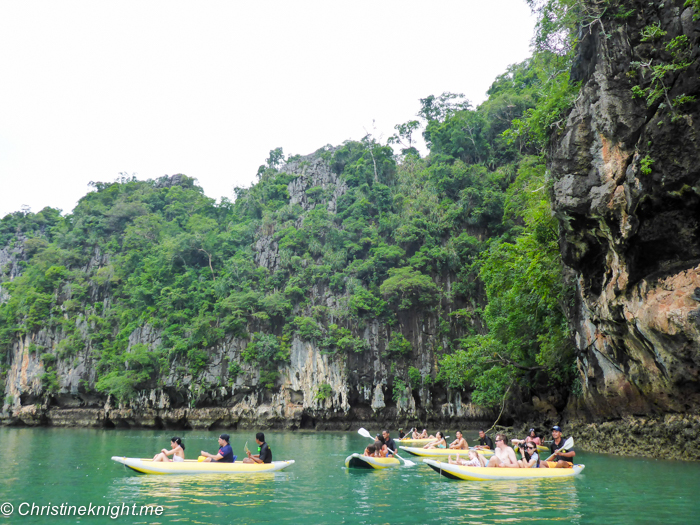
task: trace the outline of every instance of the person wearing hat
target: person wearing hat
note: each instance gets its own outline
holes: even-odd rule
[[[204,462],[214,462],[231,463],[235,462],[236,456],[233,455],[233,452],[229,442],[230,436],[227,434],[221,434],[218,439],[218,442],[220,446],[218,453],[214,455],[204,451],[201,451],[201,455],[205,457]]]
[[[552,433],[553,441],[550,447],[552,457],[548,458],[554,460],[542,461],[540,463],[540,468],[573,468],[573,458],[577,454],[572,450],[561,451],[564,441],[562,437],[562,432],[560,426],[554,426],[552,429]]]

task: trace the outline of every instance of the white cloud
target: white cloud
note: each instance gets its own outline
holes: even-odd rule
[[[34,212],[48,205],[69,212],[87,191],[88,181],[113,181],[119,172],[136,173],[140,180],[179,172],[197,178],[209,197],[231,196],[233,186],[248,186],[271,149],[281,146],[287,154],[307,154],[326,144],[361,138],[375,120],[378,134],[392,135],[394,125],[412,119],[419,108],[419,98],[448,91],[463,92],[475,103],[481,102],[489,85],[508,65],[527,58],[534,23],[524,0],[460,1],[422,2],[400,1],[153,2],[32,1],[0,3],[0,72],[0,216],[29,204]]]

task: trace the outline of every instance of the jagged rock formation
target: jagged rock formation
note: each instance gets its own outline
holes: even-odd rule
[[[693,20],[694,10],[680,1],[662,3],[628,2],[623,10],[635,10],[625,19],[605,18],[591,24],[580,43],[579,57],[571,77],[582,82],[581,94],[553,146],[550,161],[554,210],[562,221],[560,244],[565,263],[574,271],[578,300],[572,315],[579,355],[578,363],[583,379],[583,394],[570,399],[568,416],[583,433],[595,433],[598,446],[620,439],[620,425],[612,432],[616,425],[587,427],[588,422],[623,420],[627,438],[638,435],[645,421],[668,430],[655,432],[654,439],[666,441],[679,430],[674,414],[687,414],[690,418],[682,440],[692,442],[692,457],[699,458],[697,416],[700,412],[700,196],[700,113],[699,22]],[[660,83],[645,64],[672,65]],[[657,88],[658,96],[648,105],[644,97],[635,97],[634,88],[645,95]],[[671,51],[674,41],[683,50],[678,55]]]
[[[88,336],[89,320],[79,314],[76,325],[87,344],[74,355],[64,357],[57,351],[65,338],[60,330],[47,328],[22,336],[13,344],[5,379],[5,400],[0,419],[3,424],[34,425],[171,428],[352,428],[370,421],[396,425],[474,422],[492,420],[493,414],[474,405],[461,394],[435,385],[393,395],[391,362],[381,358],[389,338],[389,327],[375,320],[369,320],[353,331],[366,342],[366,350],[360,353],[326,355],[314,344],[294,336],[289,363],[281,367],[274,389],[262,388],[260,364],[246,362],[242,355],[249,340],[229,335],[219,346],[207,349],[208,361],[203,371],[193,374],[184,357],[171,363],[169,369],[159,375],[157,388],[139,391],[135,399],[124,404],[96,391],[96,364]],[[335,213],[337,200],[348,190],[345,181],[331,169],[326,156],[315,154],[288,163],[283,170],[296,176],[287,187],[291,205],[299,205],[306,211],[325,205],[330,213]],[[401,313],[398,328],[412,344],[415,351],[410,362],[426,378],[435,372],[438,357],[433,349],[443,346],[437,314],[414,311]],[[282,264],[279,247],[263,223],[255,239],[255,263],[273,272]],[[162,330],[146,324],[134,330],[129,337],[127,354],[140,344],[154,351],[162,344]],[[41,358],[42,351],[59,355],[54,366],[58,380],[58,391],[48,396],[42,382],[46,370]],[[311,305],[318,304],[337,309],[344,298],[323,286],[316,285],[311,288]],[[110,259],[97,250],[82,271],[87,272],[110,267]],[[90,301],[102,301],[106,311],[112,299],[91,283]],[[181,184],[179,175],[157,182],[157,188]],[[228,369],[232,363],[238,364],[240,372],[233,377]],[[331,392],[319,396],[322,385]],[[316,196],[320,187],[325,198]]]

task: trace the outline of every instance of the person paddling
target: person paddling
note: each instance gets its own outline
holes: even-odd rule
[[[384,439],[384,443],[387,449],[387,453],[386,457],[392,456],[396,451],[396,445],[394,441],[390,436],[389,430],[385,430],[381,433]]]
[[[540,461],[540,468],[573,468],[573,458],[576,454],[574,450],[561,451],[564,443],[562,436],[562,432],[560,426],[554,426],[552,429],[552,433],[553,441],[550,447],[552,457],[548,458],[548,461]]]

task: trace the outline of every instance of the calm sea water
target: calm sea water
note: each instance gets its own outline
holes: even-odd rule
[[[266,432],[275,459],[296,459],[296,464],[279,473],[231,476],[154,476],[137,474],[110,460],[111,455],[149,457],[168,446],[173,433],[183,437],[188,458],[196,457],[200,450],[217,451],[217,432],[187,431],[183,432],[157,431],[28,428],[0,428],[0,504],[11,503],[15,510],[10,517],[0,517],[0,523],[177,523],[210,524],[243,523],[361,524],[432,523],[449,524],[538,523],[543,522],[627,524],[634,523],[700,523],[700,464],[614,457],[602,454],[578,453],[577,462],[586,464],[586,471],[576,479],[505,482],[471,482],[447,480],[413,458],[418,465],[378,471],[349,471],[343,466],[346,455],[363,449],[367,441],[354,432]],[[22,502],[39,505],[163,505],[164,511],[161,517],[20,517],[17,510]],[[253,432],[233,432],[231,440],[234,452],[242,456],[244,443],[255,444]],[[470,442],[477,432],[464,432]]]

